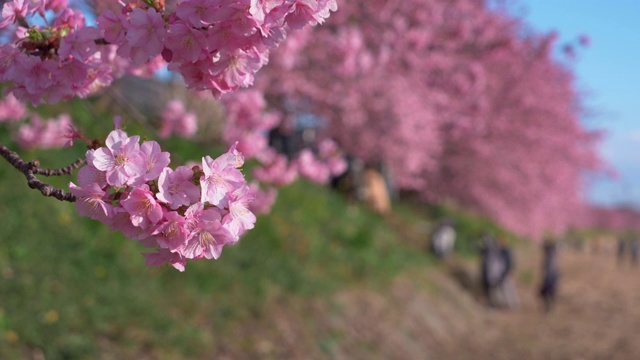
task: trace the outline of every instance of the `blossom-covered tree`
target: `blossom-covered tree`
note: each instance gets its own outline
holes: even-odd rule
[[[562,232],[574,221],[574,216],[584,204],[584,172],[602,170],[602,164],[594,151],[599,134],[585,130],[579,120],[581,110],[572,75],[565,67],[551,57],[554,36],[532,36],[493,52],[485,59],[486,82],[483,91],[487,102],[484,109],[477,114],[472,123],[450,127],[445,138],[445,147],[439,170],[431,176],[433,186],[426,195],[432,198],[452,197],[497,219],[512,230],[539,238],[545,231]]]
[[[350,1],[323,26],[298,35],[274,54],[274,59],[257,80],[272,103],[294,103],[305,110],[322,115],[328,122],[327,130],[349,154],[371,163],[387,163],[399,188],[416,192],[428,202],[452,200],[491,217],[515,232],[539,238],[546,231],[561,231],[571,225],[578,209],[584,205],[582,194],[584,172],[600,170],[602,165],[594,149],[599,134],[586,130],[579,122],[581,114],[580,98],[568,63],[557,60],[553,54],[555,36],[535,34],[507,12],[490,8],[486,2],[472,0],[432,1]]]
[[[118,125],[105,142],[88,140],[65,117],[46,123],[34,115],[18,134],[24,146],[50,146],[84,140],[89,148],[85,158],[61,170],[42,169],[36,162],[28,163],[2,145],[2,155],[26,176],[30,186],[63,200],[77,201],[80,213],[95,218],[157,250],[146,257],[150,264],[169,263],[182,270],[187,259],[218,257],[223,245],[236,242],[241,233],[254,227],[251,209],[265,211],[275,196],[275,188],[303,176],[322,183],[345,169],[343,152],[370,165],[386,164],[399,187],[432,202],[452,200],[491,217],[517,233],[538,237],[547,231],[561,231],[573,223],[582,206],[583,173],[602,168],[594,148],[599,135],[580,125],[581,105],[569,63],[558,61],[553,53],[555,37],[531,33],[520,20],[482,0],[363,0],[344,1],[338,13],[336,0],[130,0],[120,1],[12,0],[3,2],[0,26],[4,43],[0,47],[0,80],[7,84],[0,120],[8,123],[29,113],[18,101],[36,106],[94,94],[124,75],[149,76],[163,66],[182,77],[187,88],[222,99],[226,114],[223,137],[230,151],[216,158],[204,156],[199,164],[169,166],[169,155],[156,143],[127,135]],[[323,141],[294,154],[279,154],[269,144],[268,134],[288,128],[293,117],[310,114],[326,123]],[[164,114],[160,137],[194,135],[197,119],[178,103],[170,103]],[[70,184],[71,192],[55,189],[37,179],[40,174],[68,174],[80,167],[78,185]],[[254,178],[261,183],[249,185],[238,168],[244,157],[256,159]],[[259,69],[256,91],[237,91],[252,84]],[[33,134],[56,134],[54,140]],[[88,11],[96,24],[86,21]],[[564,52],[571,57],[573,47]]]
[[[285,0],[277,2],[239,0],[131,0],[123,1],[11,0],[2,2],[0,22],[0,81],[7,83],[1,121],[12,121],[25,115],[26,111],[16,100],[37,105],[85,97],[98,92],[123,75],[148,76],[164,66],[181,75],[188,89],[209,92],[215,97],[252,85],[255,73],[268,61],[268,52],[286,38],[287,32],[323,22],[337,7],[335,0]],[[120,118],[104,143],[84,137],[67,116],[44,123],[34,114],[29,124],[19,128],[18,141],[25,146],[49,147],[84,139],[89,149],[85,157],[62,169],[43,169],[37,161],[26,162],[16,153],[0,143],[0,154],[14,167],[25,174],[30,187],[40,190],[43,195],[75,203],[80,214],[98,220],[155,250],[145,254],[149,265],[168,263],[183,272],[186,260],[218,258],[224,245],[237,242],[242,233],[252,228],[256,218],[248,208],[255,197],[239,168],[245,160],[234,142],[228,152],[216,158],[204,156],[200,165],[170,168],[170,153],[163,152],[156,141],[141,141],[139,136],[130,136],[122,130]],[[165,112],[161,137],[174,133],[190,137],[195,130],[195,120],[175,102]],[[68,175],[78,168],[78,184],[70,183],[68,192],[42,182],[36,175]],[[96,25],[90,24],[85,16],[88,12],[94,14]]]
[[[256,197],[260,203],[255,208],[263,212],[267,212],[276,197],[276,188],[289,184],[301,176],[314,182],[323,184],[328,182],[330,178],[340,175],[346,171],[347,164],[342,152],[331,139],[325,138],[315,145],[315,149],[305,147],[293,158],[288,158],[286,154],[281,153],[270,143],[269,134],[283,126],[284,120],[279,112],[268,111],[262,92],[255,90],[243,90],[223,98],[226,122],[224,132],[224,138],[230,144],[238,139],[238,149],[248,158],[254,158],[258,164],[253,171],[253,175],[256,181],[253,188],[261,195]]]

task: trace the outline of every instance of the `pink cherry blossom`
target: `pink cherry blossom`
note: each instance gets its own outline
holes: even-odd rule
[[[228,199],[228,193],[232,192],[242,186],[244,178],[242,174],[237,168],[230,166],[224,154],[214,160],[211,157],[207,156],[202,159],[202,167],[204,174],[200,179],[201,185],[201,202],[207,202],[218,207],[224,200]]]
[[[163,249],[167,249],[171,251],[180,251],[184,246],[189,234],[187,227],[187,222],[185,218],[175,211],[169,211],[164,213],[164,216],[162,220],[155,229],[153,233],[158,244]]]
[[[337,11],[337,4],[335,0],[295,0],[292,11],[287,15],[286,20],[289,26],[294,29],[299,29],[308,24],[314,24],[322,23],[329,15],[329,11]]]
[[[157,247],[155,240],[151,238],[154,227],[150,227],[146,229],[134,225],[131,220],[131,215],[127,210],[120,206],[115,207],[109,224],[110,228],[120,232],[128,238],[138,240],[146,247],[152,248],[153,247]]]
[[[130,214],[132,224],[141,228],[144,229],[156,224],[160,221],[163,215],[163,211],[162,208],[146,185],[141,187],[137,187],[130,191],[125,199],[121,200],[120,204]]]
[[[2,10],[2,20],[0,23],[0,28],[5,27],[14,22],[18,19],[24,18],[28,14],[29,6],[29,0],[12,0],[4,3]]]
[[[27,114],[26,108],[24,104],[16,99],[16,97],[12,94],[7,94],[4,98],[0,103],[0,123],[5,122],[13,122],[21,120],[25,118]]]
[[[196,134],[198,127],[198,121],[197,117],[194,113],[186,111],[182,101],[174,99],[168,102],[167,105],[161,115],[162,123],[158,134],[161,138],[165,139],[174,134],[178,135],[185,138],[191,138]]]
[[[144,255],[149,265],[170,264],[182,272],[188,259],[218,259],[224,245],[237,242],[241,234],[254,227],[255,216],[248,208],[255,197],[240,170],[244,162],[243,149],[262,159],[271,158],[265,134],[280,121],[275,112],[264,115],[261,108],[254,119],[239,119],[235,138],[225,138],[232,147],[216,159],[205,155],[200,166],[169,168],[170,156],[154,141],[140,142],[140,136],[128,136],[119,125],[107,136],[104,146],[87,138],[74,127],[67,116],[45,122],[35,115],[30,116],[15,100],[31,102],[34,106],[89,96],[123,75],[150,76],[168,63],[168,70],[180,72],[188,88],[207,91],[217,97],[254,83],[254,74],[267,63],[269,51],[284,40],[289,29],[307,23],[320,23],[335,8],[333,0],[290,0],[273,2],[224,0],[142,1],[94,1],[86,4],[96,17],[97,27],[89,26],[79,3],[66,0],[11,0],[3,2],[1,23],[4,33],[0,47],[0,81],[6,84],[5,119],[31,116],[30,121],[20,129],[18,141],[25,146],[48,146],[61,141],[71,147],[76,140],[85,140],[91,149],[85,153],[87,164],[78,171],[78,186],[70,182],[70,192],[76,196],[78,213],[98,220],[156,252]],[[197,132],[197,118],[180,104],[170,103],[173,119],[163,119],[162,138],[174,134],[190,137]]]
[[[37,115],[32,115],[28,124],[21,125],[14,137],[17,143],[24,148],[37,148],[46,149],[63,147],[67,141],[66,132],[69,126],[72,126],[70,117],[66,114],[62,114],[56,119],[43,120]]]
[[[142,253],[146,260],[146,266],[158,266],[166,264],[170,265],[181,272],[184,272],[185,270],[186,259],[178,253],[172,252],[166,249],[159,249],[158,251],[149,253]]]
[[[63,9],[62,8],[58,15],[55,19],[53,23],[53,27],[65,27],[78,30],[83,28],[85,24],[85,18],[82,12],[68,7]]]
[[[257,183],[252,183],[250,186],[250,191],[255,195],[255,199],[249,205],[249,210],[256,214],[265,214],[270,212],[273,205],[276,199],[277,195],[277,189],[270,187],[264,190],[260,188]]]
[[[277,2],[251,2],[196,0],[159,2],[143,2],[123,1],[111,3],[101,1],[89,3],[95,13],[98,31],[90,26],[75,2],[68,6],[68,1],[14,0],[3,3],[1,26],[16,34],[4,38],[24,61],[12,63],[10,76],[0,80],[14,83],[8,90],[22,100],[30,101],[35,105],[45,102],[53,103],[76,96],[85,97],[127,73],[139,76],[150,75],[167,61],[170,70],[180,72],[189,88],[211,91],[213,95],[218,96],[252,84],[256,73],[267,61],[269,50],[279,45],[286,37],[288,28],[298,28],[304,25],[321,23],[336,8],[335,1],[298,0]],[[42,19],[30,23],[33,14],[38,14]],[[27,26],[8,26],[19,21]],[[76,74],[72,80],[67,74]]]
[[[176,209],[182,206],[188,206],[196,202],[200,199],[200,190],[196,185],[192,183],[193,171],[189,168],[185,166],[179,166],[174,171],[169,168],[165,168],[161,173],[158,182],[159,191],[157,195],[158,200],[167,204],[172,209]]]
[[[254,169],[253,174],[255,178],[263,182],[277,186],[284,186],[289,184],[296,180],[298,175],[298,168],[292,163],[290,163],[284,155],[280,154],[274,156],[272,161]]]
[[[106,142],[107,147],[102,147],[96,150],[93,154],[92,164],[99,170],[106,171],[106,177],[109,184],[116,186],[122,186],[132,181],[146,172],[147,168],[144,162],[144,157],[140,151],[139,140],[138,136],[129,137],[123,130],[114,130],[108,136]]]
[[[155,141],[145,141],[140,147],[140,152],[142,156],[144,164],[146,165],[146,171],[143,176],[144,182],[151,181],[157,179],[165,167],[169,165],[170,161],[170,154],[167,152],[162,152],[159,144]]]
[[[234,143],[232,143],[228,151],[220,156],[221,163],[225,163],[229,166],[236,168],[241,168],[245,161],[244,154],[237,149],[238,145],[237,141]]]
[[[111,216],[112,216],[113,208],[106,200],[106,193],[98,185],[94,183],[84,187],[79,187],[72,183],[69,183],[69,189],[78,199],[76,202],[76,207],[78,212],[81,216],[85,216],[109,224]]]
[[[205,35],[200,31],[190,27],[182,23],[174,23],[167,28],[166,47],[173,52],[172,62],[196,62],[203,54],[206,56],[207,41]]]
[[[319,156],[326,164],[332,176],[337,176],[343,174],[347,169],[347,162],[342,152],[334,141],[330,139],[323,139],[318,145],[319,152]]]
[[[325,183],[329,180],[330,172],[327,166],[323,163],[318,160],[315,156],[309,149],[305,149],[298,155],[296,163],[299,173],[310,180],[319,183]]]
[[[569,226],[584,201],[581,191],[587,173],[598,170],[601,164],[594,149],[598,134],[580,125],[580,98],[571,69],[571,62],[557,62],[555,36],[528,32],[523,36],[524,23],[477,1],[412,1],[396,2],[355,0],[341,3],[341,9],[323,25],[303,34],[290,46],[288,41],[272,52],[270,65],[262,69],[257,84],[273,102],[269,105],[294,116],[299,111],[315,114],[323,119],[322,134],[332,137],[346,153],[369,164],[379,166],[400,189],[408,190],[431,203],[452,202],[494,219],[512,231],[539,239],[546,230],[558,234]],[[320,14],[308,16],[304,13],[315,6],[313,1],[296,2],[294,12],[287,11],[286,20],[292,28]],[[300,172],[308,175],[321,175],[311,156],[302,154],[298,161]],[[319,150],[317,159],[335,171],[341,168]]]
[[[164,21],[161,15],[155,9],[151,8],[144,10],[140,8],[135,8],[129,16],[129,21],[125,27],[127,31],[126,34],[127,43],[119,48],[119,54],[130,57],[134,63],[139,64],[145,63],[151,58],[159,54],[164,47],[165,32],[166,33]]]
[[[63,10],[63,9],[68,7],[68,0],[45,0],[47,1],[43,1],[45,10],[53,10],[51,11],[57,12]]]
[[[78,171],[78,182],[81,187],[88,186],[92,184],[97,184],[100,188],[104,188],[107,184],[106,177],[106,173],[97,169],[91,164],[87,164]],[[94,150],[90,150],[91,152]]]
[[[231,233],[236,234],[239,236],[247,230],[252,229],[256,221],[256,217],[249,209],[250,204],[255,200],[255,195],[248,186],[244,186],[230,194],[230,200],[228,205],[229,213],[224,219],[224,223],[228,226]]]
[[[86,61],[97,52],[97,46],[94,41],[101,35],[98,29],[94,27],[84,27],[77,30],[63,38],[58,53],[58,55],[64,58],[71,56],[80,61]]]
[[[214,19],[214,14],[219,11],[220,5],[220,1],[200,0],[186,0],[181,3],[181,6],[177,7],[177,16],[182,20],[186,22],[193,27],[198,28],[204,25],[213,23]]]
[[[126,18],[122,15],[116,15],[110,10],[105,10],[96,20],[100,28],[103,31],[105,40],[113,44],[120,44],[125,40],[126,32],[125,23],[126,25]]]
[[[207,259],[216,259],[220,257],[224,245],[234,241],[234,237],[228,229],[222,225],[221,221],[200,221],[192,232],[190,237],[181,253],[187,258],[192,259],[203,257]]]

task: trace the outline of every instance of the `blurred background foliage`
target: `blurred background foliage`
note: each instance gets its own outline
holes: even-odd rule
[[[386,219],[327,188],[301,181],[282,189],[272,213],[259,218],[257,225],[235,246],[226,248],[220,260],[190,263],[185,274],[168,267],[150,268],[145,267],[142,246],[97,222],[77,215],[75,205],[42,198],[39,193],[28,188],[23,175],[4,165],[0,170],[0,277],[0,359],[20,359],[36,349],[49,359],[92,358],[101,355],[129,358],[138,354],[162,358],[187,358],[203,356],[218,348],[234,326],[267,316],[271,303],[285,297],[325,297],[350,284],[382,289],[398,272],[432,265],[434,259],[427,254],[428,228],[432,216],[453,215],[449,210],[414,210],[413,205],[406,204],[395,219]],[[20,154],[26,160],[38,159],[44,167],[61,167],[84,155],[83,144],[78,143],[70,150],[25,151]],[[215,149],[210,144],[172,138],[161,145],[172,152],[173,161],[195,160]],[[73,110],[74,120],[88,136],[107,132],[111,123],[108,113],[98,119],[78,101]],[[460,218],[460,226],[468,227],[469,245],[461,245],[470,253],[476,230],[485,225],[465,215]],[[44,179],[62,188],[75,178]],[[14,146],[6,130],[1,130],[0,142]],[[398,224],[411,232],[398,233]],[[125,128],[130,129],[136,125],[125,121]]]

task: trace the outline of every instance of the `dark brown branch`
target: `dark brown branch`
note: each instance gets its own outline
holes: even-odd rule
[[[34,173],[46,176],[55,176],[68,175],[86,163],[86,158],[80,158],[71,164],[65,167],[57,169],[53,169],[39,168],[34,169]],[[34,162],[38,167],[39,165],[36,160]]]
[[[35,174],[54,175],[59,172],[62,174],[68,174],[74,169],[82,165],[81,162],[85,159],[80,159],[65,168],[59,169],[40,169],[38,161],[26,162],[20,158],[20,156],[0,143],[0,155],[6,159],[12,166],[24,174],[27,180],[28,185],[30,188],[39,190],[44,196],[53,197],[61,201],[75,202],[76,198],[74,194],[68,193],[49,184],[45,183],[36,178]]]

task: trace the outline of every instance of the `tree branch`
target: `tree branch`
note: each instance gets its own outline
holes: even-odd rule
[[[62,168],[57,169],[53,169],[41,168],[37,167],[33,170],[35,174],[38,174],[46,176],[55,176],[68,175],[72,173],[76,169],[87,163],[85,158],[79,158],[71,164]],[[34,160],[35,166],[39,166],[38,162]]]
[[[41,174],[47,176],[57,176],[71,173],[75,169],[81,166],[86,161],[80,158],[70,165],[60,169],[40,169],[38,161],[26,162],[15,152],[0,144],[0,155],[6,159],[12,166],[24,174],[27,180],[28,185],[30,188],[39,190],[44,196],[53,197],[61,201],[75,202],[77,198],[72,194],[40,181],[34,174]]]

